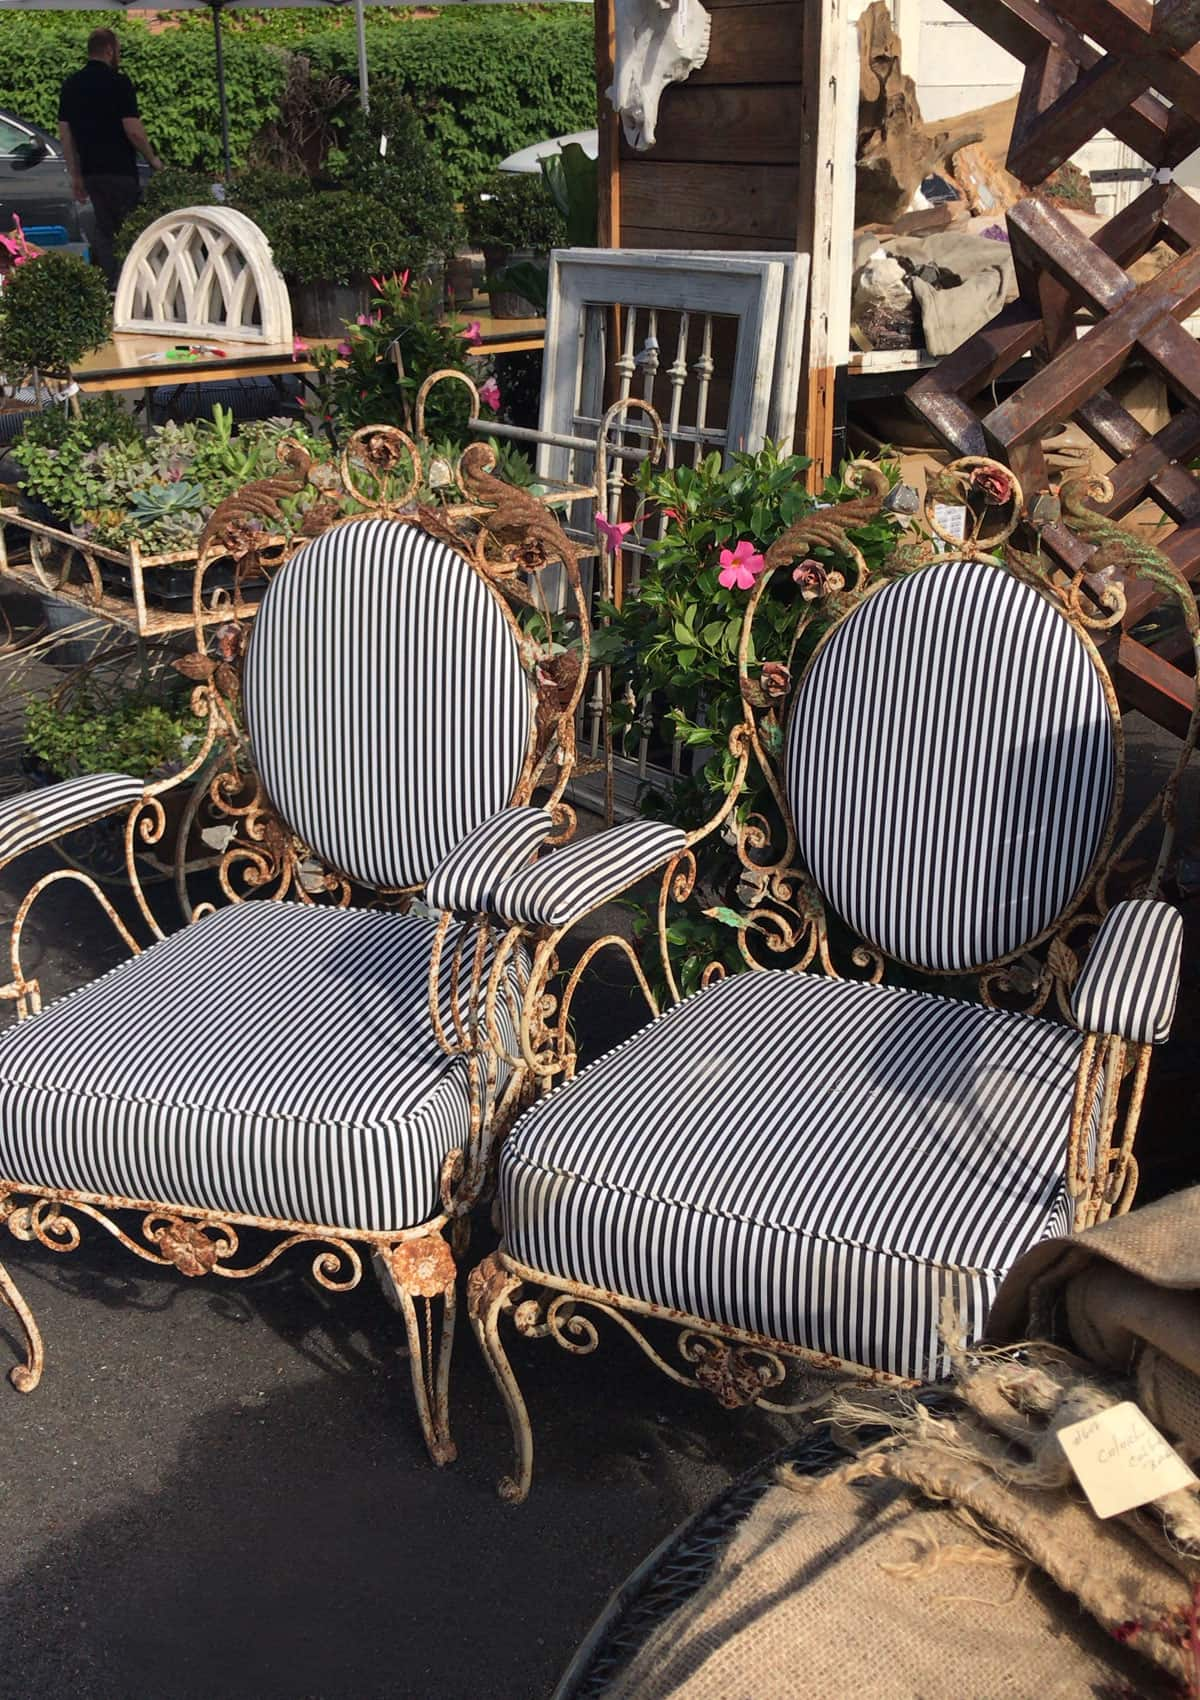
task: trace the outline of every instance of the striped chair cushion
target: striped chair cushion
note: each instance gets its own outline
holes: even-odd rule
[[[1010,955],[1045,930],[1080,887],[1101,842],[1114,791],[1114,736],[1100,678],[1083,641],[1036,590],[991,565],[954,562],[930,567],[880,589],[848,617],[821,649],[795,697],[788,740],[788,789],[802,855],[822,892],[856,931],[892,957],[927,969],[964,972]]]
[[[492,901],[496,912],[509,921],[533,925],[562,926],[612,898],[659,867],[684,847],[687,836],[679,827],[642,819],[590,835],[549,853],[530,866],[523,867],[499,882]]]
[[[439,861],[475,827],[510,803],[522,770],[532,728],[532,695],[515,636],[495,595],[458,553],[411,524],[363,519],[330,530],[299,551],[272,582],[263,599],[249,648],[245,688],[247,722],[259,770],[274,805],[304,841],[333,865],[370,887],[404,887],[422,885]]]
[[[510,808],[480,824],[433,871],[426,885],[426,902],[436,908],[471,917],[489,910],[497,886],[508,875],[524,865],[555,829],[551,815],[544,809],[529,807]]]
[[[318,908],[265,901],[232,906],[184,929],[0,1036],[0,1176],[26,1183],[336,1227],[385,1231],[419,1224],[437,1213],[442,1160],[469,1137],[469,1093],[465,1063],[445,1056],[432,1039],[426,983],[434,924],[389,913]]]
[[[526,1113],[505,1142],[499,1175],[506,1251],[537,1270],[914,1378],[933,1378],[945,1364],[937,1333],[942,1300],[950,1296],[970,1338],[978,1337],[1000,1278],[1029,1244],[1069,1229],[1073,1214],[1063,1177],[1081,1035],[1063,1026],[919,993],[775,971],[735,976],[687,999]]]
[[[1072,992],[1072,1012],[1081,1029],[1095,1033],[1114,1034],[1134,1043],[1164,1042],[1169,1035],[1177,998],[1183,930],[1182,916],[1173,906],[1153,900],[1137,899],[1120,902],[1110,911],[1092,945],[1083,970]]]
[[[103,773],[84,776],[16,795],[0,802],[0,863],[38,845],[44,844],[110,814],[130,808],[144,793],[146,781],[120,773]]]

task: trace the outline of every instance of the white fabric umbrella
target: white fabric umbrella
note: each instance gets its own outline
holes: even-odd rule
[[[513,153],[500,163],[498,170],[518,174],[532,174],[540,171],[540,161],[544,158],[559,152],[568,144],[578,144],[589,158],[596,159],[599,153],[598,130],[592,129],[551,138],[528,146]]]

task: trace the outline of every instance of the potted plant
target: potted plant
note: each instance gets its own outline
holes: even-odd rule
[[[565,243],[566,223],[542,175],[495,172],[467,202],[468,232],[473,243],[484,252],[493,315],[498,318],[536,317],[545,311],[545,290],[523,268],[547,270],[549,251]],[[541,303],[522,292],[525,287],[532,288]]]
[[[440,301],[444,291],[445,266],[462,239],[462,221],[438,150],[427,135],[418,112],[399,87],[383,80],[372,85],[369,112],[354,104],[340,119],[338,145],[326,156],[325,169],[339,187],[383,202],[407,238],[407,251],[397,262],[412,269],[414,277],[433,283]]]
[[[0,294],[0,368],[13,382],[32,372],[39,398],[43,377],[68,378],[73,361],[105,342],[111,331],[112,318],[109,296],[103,275],[76,255],[50,252],[14,266],[6,275]]]
[[[23,769],[35,788],[90,774],[119,771],[150,780],[162,778],[184,766],[198,744],[203,728],[190,711],[188,685],[176,675],[142,675],[132,683],[112,684],[86,665],[46,698],[32,698],[26,707]],[[70,837],[70,858],[100,879],[124,877],[124,821],[120,818],[101,822]],[[189,799],[186,789],[168,799],[167,824],[156,854],[171,857]],[[188,853],[202,853],[204,847],[197,836]]]
[[[297,200],[271,203],[262,210],[262,226],[272,248],[275,262],[289,284],[295,329],[304,336],[335,337],[367,307],[370,276],[423,264],[429,255],[423,242],[411,236],[389,206],[366,195],[350,191],[328,191]]]

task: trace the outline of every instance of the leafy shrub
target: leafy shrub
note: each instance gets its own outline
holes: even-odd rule
[[[368,114],[356,103],[341,123],[339,149],[327,157],[325,170],[344,188],[382,201],[409,236],[423,244],[425,256],[440,258],[453,253],[460,240],[462,229],[444,168],[411,103],[395,85],[373,83]]]
[[[76,255],[50,252],[12,268],[0,293],[0,368],[13,379],[33,369],[46,374],[66,376],[72,363],[90,349],[100,346],[110,334],[112,319],[109,296],[103,275]]]
[[[449,6],[421,18],[404,9],[377,7],[367,11],[367,45],[373,83],[394,83],[412,100],[444,166],[452,195],[458,199],[511,151],[550,136],[592,126],[596,120],[592,9],[589,5]],[[87,15],[27,10],[6,13],[0,69],[0,105],[54,131],[59,89],[64,75],[82,61],[88,29],[108,23],[120,33],[123,65],[137,88],[149,133],[162,157],[180,168],[216,175],[222,168],[211,16],[206,10],[179,15],[168,29],[152,34],[141,20],[116,9]],[[277,110],[287,79],[290,52],[300,49],[318,78],[355,74],[354,19],[349,10],[251,12],[229,8],[224,23],[231,145],[235,166],[245,162],[267,116]]]
[[[439,303],[428,286],[411,287],[404,276],[381,279],[368,313],[348,328],[341,350],[314,349],[312,357],[318,371],[324,417],[342,440],[366,424],[394,424],[412,435],[415,431],[414,409],[417,392],[427,376],[442,369],[469,371],[463,324],[442,319]],[[426,435],[450,438],[460,447],[465,440],[470,398],[465,386],[448,382],[432,391],[425,422]]]
[[[496,171],[467,199],[466,214],[469,237],[476,247],[505,251],[526,250],[542,253],[563,245],[566,238],[566,223],[542,174],[508,173]]]
[[[376,273],[423,265],[431,255],[426,241],[411,234],[389,206],[373,197],[348,191],[328,191],[296,201],[274,202],[261,208],[259,221],[272,247],[275,263],[290,281],[301,284],[327,282],[349,285]]]
[[[181,764],[197,735],[197,723],[183,700],[168,704],[150,699],[145,688],[137,688],[112,705],[105,705],[84,689],[68,704],[55,698],[31,699],[26,709],[25,746],[31,756],[57,778],[112,771],[144,776]]]

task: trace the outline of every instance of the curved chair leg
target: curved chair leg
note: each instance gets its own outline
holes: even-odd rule
[[[27,1344],[27,1363],[14,1365],[9,1373],[12,1384],[19,1392],[28,1393],[36,1388],[40,1380],[44,1363],[44,1349],[40,1332],[31,1312],[4,1265],[0,1262],[0,1297],[15,1313],[23,1328]]]
[[[501,1498],[511,1503],[523,1503],[529,1492],[532,1478],[533,1442],[527,1408],[499,1336],[499,1320],[502,1312],[511,1310],[513,1297],[523,1284],[505,1268],[496,1254],[492,1254],[472,1270],[468,1277],[468,1309],[474,1332],[505,1404],[511,1427],[514,1449],[514,1471],[499,1480],[498,1489]]]
[[[424,1438],[432,1460],[438,1467],[454,1461],[458,1453],[449,1429],[449,1379],[456,1313],[456,1268],[449,1244],[439,1232],[416,1239],[399,1241],[382,1254],[406,1329],[414,1393]],[[439,1299],[443,1305],[439,1339],[435,1340],[433,1306]]]

